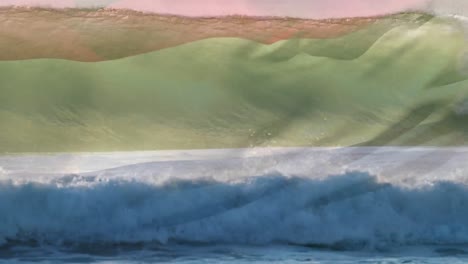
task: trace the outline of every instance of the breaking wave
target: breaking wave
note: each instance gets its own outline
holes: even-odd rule
[[[211,38],[149,53],[113,61],[89,63],[48,59],[0,62],[0,121],[4,129],[0,130],[0,152],[61,151],[92,151],[213,148],[237,148],[253,146],[340,146],[363,145],[371,146],[396,145],[459,146],[468,143],[466,105],[467,96],[466,47],[465,31],[458,20],[422,14],[402,14],[379,20],[360,30],[337,38],[325,39],[308,39],[294,38],[268,45],[237,38]]]
[[[31,183],[17,185],[3,181],[0,186],[0,239],[4,245],[33,241],[43,244],[63,245],[70,244],[167,243],[177,242],[196,243],[234,243],[253,244],[288,243],[315,246],[338,247],[346,249],[358,247],[379,248],[397,245],[468,243],[468,189],[466,185],[447,182],[435,182],[431,185],[409,188],[382,182],[368,173],[350,172],[344,174],[317,179],[285,176],[278,173],[254,177],[248,177],[231,182],[205,179],[168,181],[162,184],[150,184],[135,180],[128,181],[120,180],[103,181],[97,178],[74,175],[62,178],[62,185]]]

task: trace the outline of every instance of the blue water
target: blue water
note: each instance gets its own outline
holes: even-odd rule
[[[262,247],[257,246],[221,245],[217,246],[197,245],[133,245],[106,247],[100,246],[76,248],[65,248],[45,247],[41,248],[27,247],[19,247],[6,252],[2,251],[0,262],[5,263],[252,263],[377,263],[468,263],[468,253],[465,246],[420,246],[396,248],[387,252],[365,251],[343,251],[296,246],[272,245]]]
[[[214,263],[272,262],[285,263],[468,263],[468,148],[360,148],[286,148],[199,150],[150,152],[81,153],[4,155],[0,157],[0,261],[4,263],[151,263],[155,262]]]

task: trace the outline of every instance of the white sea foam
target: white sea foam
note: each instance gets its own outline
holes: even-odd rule
[[[276,242],[351,247],[362,246],[374,248],[413,244],[445,244],[468,243],[468,163],[468,148],[354,148],[324,149],[275,149],[86,154],[31,156],[0,156],[0,165],[10,171],[8,178],[4,177],[0,186],[0,238],[3,242],[34,239],[39,242],[57,244],[64,242],[82,243],[157,242],[183,241],[188,242],[265,244]],[[100,161],[101,168],[97,171],[89,170],[100,166],[93,161]]]
[[[7,172],[4,168],[3,170],[3,167],[0,167],[0,175],[4,175],[8,173]]]

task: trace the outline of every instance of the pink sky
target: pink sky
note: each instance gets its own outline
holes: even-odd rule
[[[429,0],[0,0],[0,5],[31,5],[35,6],[39,5],[63,8],[64,7],[89,6],[107,6],[117,8],[126,8],[144,11],[178,14],[191,16],[239,14],[250,15],[262,15],[295,16],[315,18],[334,17],[367,16],[402,11],[406,9],[421,6]]]
[[[236,0],[203,0],[199,1],[189,0],[120,0],[110,6],[120,8],[128,8],[140,10],[153,11],[165,13],[173,13],[197,16],[202,15],[221,15],[232,14],[261,15],[294,16],[320,18],[329,17],[364,16],[396,12],[421,5],[426,0]]]

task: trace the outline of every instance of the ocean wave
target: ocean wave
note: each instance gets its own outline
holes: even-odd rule
[[[468,143],[467,122],[462,106],[467,97],[466,74],[461,66],[465,63],[460,57],[466,48],[465,32],[456,20],[420,14],[404,14],[380,20],[355,32],[331,39],[310,39],[294,38],[268,45],[237,38],[211,38],[128,58],[97,63],[86,63],[49,59],[0,62],[1,87],[0,92],[0,121],[4,128],[0,132],[0,152],[61,151],[98,151],[210,148],[240,148],[254,146],[341,146],[364,145],[371,146],[394,145],[459,146]]]
[[[468,243],[468,187],[461,183],[443,181],[410,188],[384,182],[367,173],[357,171],[318,179],[287,176],[275,173],[233,181],[222,181],[206,179],[168,181],[161,184],[151,184],[136,180],[116,180],[104,181],[87,178],[87,185],[66,185],[30,183],[17,185],[4,180],[0,185],[0,239],[4,245],[34,241],[43,244],[60,245],[64,244],[123,243],[170,243],[174,242],[263,244],[282,243],[318,246],[352,248],[356,247],[379,248],[396,245]]]

